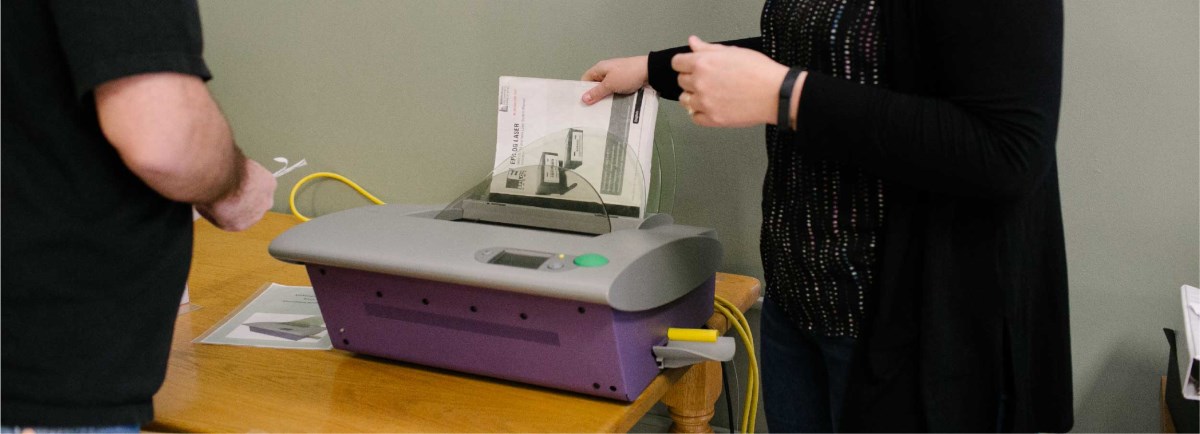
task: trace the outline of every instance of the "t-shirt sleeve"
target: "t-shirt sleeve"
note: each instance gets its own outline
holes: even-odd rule
[[[194,75],[208,81],[212,77],[202,57],[203,44],[198,6],[194,0],[51,0],[51,6],[61,46],[67,60],[77,96],[83,98],[102,83],[127,76],[152,72],[175,72]]]

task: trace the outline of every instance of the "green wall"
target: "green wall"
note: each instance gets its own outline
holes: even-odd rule
[[[498,76],[505,75],[576,79],[596,61],[610,57],[642,54],[655,49],[683,44],[691,31],[716,41],[757,34],[760,3],[742,1],[567,2],[563,1],[255,1],[206,1],[201,3],[208,63],[216,76],[210,85],[234,128],[237,140],[249,155],[275,170],[274,157],[305,158],[310,165],[281,178],[275,210],[287,212],[287,193],[300,176],[319,170],[334,171],[349,177],[386,202],[446,203],[482,179],[492,167],[496,126],[495,107]],[[758,196],[765,159],[761,130],[707,131],[691,127],[685,113],[673,102],[663,109],[660,126],[674,130],[680,169],[674,216],[681,222],[718,228],[727,249],[726,270],[744,274],[761,275],[757,254]],[[303,190],[297,205],[304,213],[318,215],[367,203],[352,191],[335,182],[321,182]]]
[[[1182,284],[1200,285],[1198,242],[1200,119],[1198,91],[1200,54],[1200,3],[1194,0],[1067,0],[1063,98],[1058,151],[1068,257],[1077,431],[1157,432],[1159,376],[1166,370],[1167,356],[1162,327],[1182,328],[1182,312],[1179,289]]]
[[[287,191],[301,176],[316,171],[335,171],[353,179],[387,202],[445,203],[475,183],[491,168],[495,125],[494,106],[498,75],[575,79],[597,60],[682,44],[691,32],[711,41],[757,35],[760,1],[569,1],[201,1],[207,57],[216,77],[210,84],[247,154],[275,170],[274,157],[307,158],[309,165],[281,178],[275,209],[287,212]],[[1157,429],[1157,380],[1167,360],[1160,327],[1180,324],[1178,285],[1198,283],[1200,210],[1198,76],[1198,3],[1194,0],[1067,0],[1064,98],[1059,150],[1071,288],[1077,431],[1151,431]],[[679,180],[674,215],[682,223],[716,227],[727,249],[723,271],[762,277],[757,252],[760,185],[765,165],[761,128],[738,130],[705,129],[692,125],[675,103],[665,103],[659,127],[672,129],[678,152]],[[307,214],[318,215],[367,203],[350,190],[334,182],[320,182],[304,190],[298,207]]]

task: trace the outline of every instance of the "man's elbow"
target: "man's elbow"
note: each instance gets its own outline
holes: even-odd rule
[[[209,198],[205,191],[224,186],[223,180],[235,167],[235,152],[228,126],[202,80],[194,76],[172,73],[149,73],[117,79],[98,86],[95,91],[97,110],[101,130],[129,168],[151,187],[167,198],[184,202],[193,202]]]
[[[178,147],[169,145],[160,147],[150,146],[125,147],[119,154],[127,167],[136,175],[166,198],[182,202],[194,202],[196,199],[183,181],[188,174],[188,167],[185,160],[186,156],[170,152],[170,149],[178,149]]]

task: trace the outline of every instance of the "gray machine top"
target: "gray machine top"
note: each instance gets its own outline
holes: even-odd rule
[[[635,220],[635,224],[613,225],[611,232],[595,235],[438,218],[440,207],[401,205],[365,206],[324,216],[290,229],[272,242],[268,250],[274,258],[295,263],[325,265],[608,305],[621,311],[640,311],[662,306],[684,295],[714,275],[722,259],[722,249],[713,229],[674,224],[667,215]]]

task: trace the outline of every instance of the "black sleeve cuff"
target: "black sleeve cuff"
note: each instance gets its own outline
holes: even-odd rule
[[[647,63],[648,79],[650,86],[656,90],[661,98],[677,101],[682,91],[678,84],[678,73],[671,68],[671,60],[676,54],[692,52],[687,45],[660,51],[649,52]]]
[[[809,70],[801,91],[796,122],[797,128],[795,138],[802,139],[814,151],[827,155],[842,154],[840,158],[849,158],[853,146],[846,146],[845,142],[852,142],[857,144],[878,143],[874,138],[874,119],[870,118],[871,108],[876,106],[871,94],[875,93],[876,89],[814,71]]]
[[[672,100],[677,100],[682,91],[677,82],[678,74],[671,68],[671,60],[674,55],[684,53],[691,53],[690,46],[685,45],[660,51],[653,51],[649,53],[647,67],[649,84],[658,92],[660,97]],[[761,37],[742,39],[718,42],[720,44],[741,47],[761,51]]]

